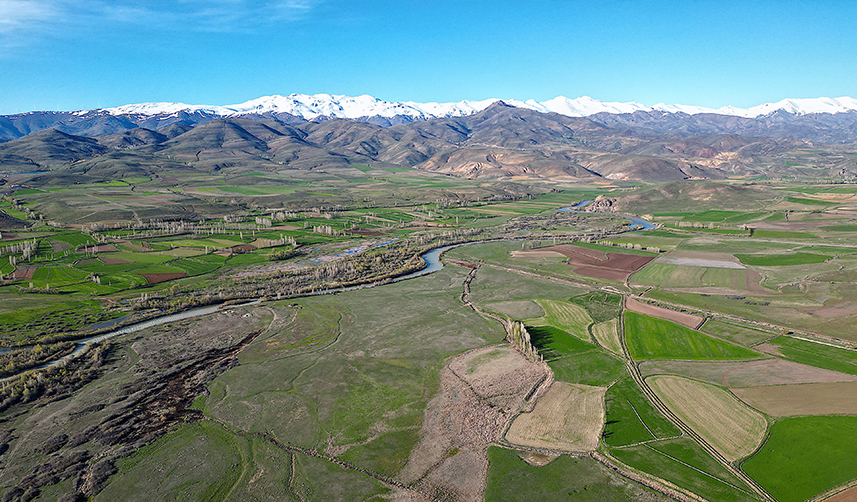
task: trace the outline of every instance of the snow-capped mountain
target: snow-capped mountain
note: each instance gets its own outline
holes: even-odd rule
[[[292,94],[287,96],[275,95],[262,97],[237,104],[222,106],[190,105],[179,103],[141,103],[97,110],[115,116],[128,115],[166,115],[180,112],[195,113],[201,112],[219,116],[238,116],[252,114],[287,113],[306,120],[313,120],[319,117],[357,119],[372,117],[400,117],[412,120],[466,116],[483,110],[500,99],[489,99],[477,101],[467,100],[449,103],[390,102],[367,95],[353,97],[341,95],[317,94],[313,95]],[[838,113],[857,110],[857,99],[846,97],[835,98],[787,99],[774,103],[767,103],[745,109],[728,106],[717,109],[688,105],[674,105],[660,104],[649,106],[634,102],[605,102],[586,96],[574,99],[560,96],[543,102],[534,101],[502,100],[508,104],[541,112],[552,112],[572,117],[586,117],[600,113],[621,114],[639,111],[658,111],[693,115],[707,113],[753,118],[781,111],[797,115],[817,113]],[[86,110],[78,114],[88,113],[96,110]]]

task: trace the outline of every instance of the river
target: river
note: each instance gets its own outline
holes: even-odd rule
[[[89,345],[107,340],[116,336],[127,334],[160,325],[181,320],[213,313],[222,308],[230,308],[261,303],[261,298],[238,304],[216,305],[194,308],[178,313],[170,314],[133,324],[108,332],[79,340],[75,349],[71,352],[62,357],[22,371],[0,379],[0,382],[11,380],[27,372],[43,369],[60,365],[82,353]],[[395,278],[390,282],[398,282],[423,276],[444,268],[440,258],[443,253],[452,248],[464,245],[481,243],[486,241],[477,241],[443,246],[432,249],[420,255],[426,265],[424,269]],[[352,291],[374,287],[379,284],[371,283],[362,285],[322,290],[306,296],[312,296]],[[656,227],[656,225],[640,218],[622,214],[622,216],[632,221],[635,231],[649,230]],[[584,211],[580,211],[574,208],[582,208],[593,201],[581,202],[569,207],[559,209],[560,211],[589,214]]]

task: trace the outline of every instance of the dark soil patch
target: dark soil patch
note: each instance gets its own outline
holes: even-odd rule
[[[630,274],[630,272],[619,270],[590,266],[585,266],[574,269],[574,272],[578,274],[590,277],[612,280],[622,282],[626,280]]]
[[[114,258],[101,258],[100,260],[103,264],[107,265],[111,265],[128,263],[132,263],[131,261],[122,259]]]
[[[32,266],[18,266],[14,272],[8,276],[9,279],[16,280],[30,280],[38,267]]]
[[[141,276],[146,279],[149,284],[155,284],[172,280],[184,277],[188,274],[183,272],[181,273],[163,273],[141,274],[136,274]]]

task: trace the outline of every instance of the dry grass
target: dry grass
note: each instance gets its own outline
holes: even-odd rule
[[[640,364],[640,371],[644,376],[662,374],[675,374],[731,388],[808,383],[839,382],[857,381],[857,376],[815,367],[781,359],[771,359],[744,361],[675,361],[655,360],[645,361]]]
[[[599,323],[592,326],[592,333],[599,344],[618,355],[623,355],[623,352],[619,338],[618,327],[618,318],[617,318]]]
[[[758,412],[751,409],[728,392],[712,385],[680,377],[663,375],[650,377],[646,380],[659,397],[677,416],[710,444],[728,460],[733,461],[743,458],[753,452],[762,443],[767,425],[765,418]]]
[[[736,389],[732,390],[739,398],[751,406],[773,416],[792,416],[842,414],[857,414],[857,382],[836,382],[834,383],[818,383],[772,386],[764,386]]]
[[[523,413],[516,418],[506,434],[506,438],[509,442],[525,446],[555,449],[570,451],[590,451],[596,449],[604,417],[603,398],[606,388],[571,384],[560,382],[554,382],[548,391],[537,403],[533,411],[529,413]]]

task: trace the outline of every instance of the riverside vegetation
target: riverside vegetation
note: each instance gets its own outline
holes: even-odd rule
[[[692,181],[648,185],[628,182],[588,184],[537,181],[474,181],[422,172],[364,167],[357,169],[229,174],[182,172],[81,183],[10,178],[4,187],[0,271],[0,440],[2,500],[577,500],[805,500],[855,492],[853,407],[835,400],[857,390],[857,233],[857,186],[815,179]],[[145,329],[90,346],[61,366],[37,368],[72,351],[78,339],[199,305],[221,305],[215,313]],[[802,386],[823,383],[830,398],[766,404],[761,411],[748,402],[765,387]],[[438,272],[400,282],[395,279],[422,268],[421,252],[452,244]],[[660,224],[657,230],[632,232],[625,212]],[[588,212],[570,213],[558,209],[597,198]],[[821,474],[805,465],[835,465]]]

